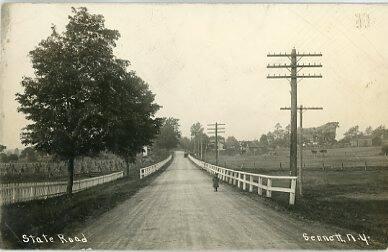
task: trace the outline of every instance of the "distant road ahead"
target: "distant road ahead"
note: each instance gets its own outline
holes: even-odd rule
[[[177,152],[173,163],[149,185],[127,200],[97,219],[87,221],[85,227],[78,233],[83,233],[89,239],[87,243],[71,244],[72,248],[113,249],[249,249],[272,248],[344,248],[349,246],[355,248],[362,243],[341,243],[337,241],[325,242],[306,242],[303,237],[303,232],[312,235],[332,235],[338,232],[345,236],[344,231],[337,230],[318,223],[308,222],[293,218],[287,213],[279,212],[263,204],[260,199],[254,199],[233,189],[222,183],[219,192],[213,192],[211,177],[192,164],[181,152]]]

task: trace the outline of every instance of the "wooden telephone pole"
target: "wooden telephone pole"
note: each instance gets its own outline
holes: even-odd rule
[[[215,147],[216,157],[216,165],[218,165],[218,154],[219,156],[218,149],[218,134],[225,133],[225,127],[221,128],[218,126],[225,126],[226,124],[217,123],[217,122],[214,124],[208,124],[208,126],[212,126],[215,128],[208,128],[208,133],[209,135],[214,134],[215,138],[215,143],[216,149]]]
[[[302,196],[303,196],[303,185],[302,187],[303,181],[303,111],[310,110],[323,110],[323,108],[321,107],[305,107],[302,105],[297,108],[299,110],[300,120],[300,132],[299,141],[300,161],[300,165],[298,169],[298,185],[299,195]],[[282,110],[291,110],[291,108],[289,107],[283,107],[279,109]]]
[[[289,79],[291,86],[291,123],[290,146],[290,165],[291,175],[296,176],[297,174],[297,83],[298,79],[309,78],[322,78],[322,75],[315,74],[311,75],[299,74],[299,71],[303,68],[309,68],[322,67],[321,64],[310,64],[299,63],[300,60],[305,57],[318,57],[323,55],[319,53],[297,53],[294,47],[290,53],[278,54],[268,54],[267,57],[286,57],[290,59],[290,64],[279,64],[267,65],[267,68],[284,68],[289,70],[290,74],[282,75],[268,75],[267,78],[272,79]]]

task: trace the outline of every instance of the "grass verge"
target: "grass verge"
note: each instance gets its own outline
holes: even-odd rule
[[[22,235],[24,234],[37,236],[42,234],[53,235],[60,233],[65,229],[65,227],[82,225],[88,218],[95,218],[115,207],[115,206],[129,198],[141,188],[149,184],[162,172],[171,164],[173,159],[158,171],[151,175],[141,180],[135,175],[131,177],[125,177],[118,180],[103,184],[74,194],[70,197],[65,195],[44,200],[36,200],[28,202],[22,202],[4,206],[1,209],[1,248],[6,249],[27,249],[40,248],[39,244],[25,243],[22,242]]]
[[[306,190],[303,198],[297,198],[295,206],[290,206],[286,203],[289,195],[285,194],[275,193],[273,198],[276,203],[295,213],[300,217],[322,222],[343,228],[349,229],[361,234],[365,234],[371,238],[374,242],[373,247],[378,248],[387,248],[388,244],[388,200],[380,197],[371,197],[371,195],[379,195],[381,192],[381,188],[369,188],[359,194],[367,197],[349,197],[349,195],[354,195],[354,191],[360,191],[359,186],[347,185],[345,193],[344,186],[332,186],[328,188],[325,186],[311,188]]]
[[[370,179],[362,181],[358,184],[313,184],[309,187],[305,187],[303,198],[297,197],[294,207],[289,205],[289,193],[272,192],[272,198],[261,197],[257,195],[257,190],[253,194],[231,185],[225,182],[221,182],[225,185],[228,185],[245,194],[249,197],[255,200],[259,197],[265,205],[274,209],[274,210],[288,213],[296,218],[316,222],[325,223],[334,226],[370,236],[372,243],[368,248],[386,249],[388,246],[388,201],[384,195],[388,192],[388,187],[380,181],[373,183]],[[386,178],[377,171],[372,177],[376,180]],[[352,179],[363,180],[363,173],[359,176]],[[349,178],[346,180],[340,178],[342,182],[351,182]],[[280,186],[275,183],[274,186]],[[265,195],[265,189],[262,194]],[[204,169],[204,173],[208,174]]]

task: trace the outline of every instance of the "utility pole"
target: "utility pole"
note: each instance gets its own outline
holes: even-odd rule
[[[223,127],[220,128],[219,126],[224,126],[227,124],[217,123],[217,122],[214,124],[209,124],[206,126],[212,126],[215,128],[208,128],[209,134],[214,134],[215,138],[215,144],[216,148],[215,149],[216,161],[216,165],[218,165],[218,155],[219,157],[218,148],[218,134],[225,133],[225,128]]]
[[[279,75],[268,75],[267,78],[272,79],[289,79],[291,86],[291,123],[290,146],[290,165],[291,175],[296,176],[297,174],[297,85],[298,79],[309,78],[322,78],[322,75],[318,74],[308,75],[298,73],[303,68],[309,68],[322,67],[322,64],[311,64],[299,63],[300,60],[305,57],[319,57],[323,55],[320,53],[297,53],[294,47],[290,53],[278,54],[267,54],[267,57],[286,57],[290,59],[290,64],[279,64],[267,65],[267,68],[284,68],[288,70],[291,74]]]
[[[299,110],[300,120],[300,128],[299,143],[300,161],[300,165],[298,169],[298,185],[299,195],[302,196],[303,196],[303,185],[302,187],[303,181],[303,111],[310,110],[323,110],[323,108],[321,107],[305,107],[302,105],[297,108]],[[291,108],[289,107],[283,107],[279,109],[282,110],[291,110]]]

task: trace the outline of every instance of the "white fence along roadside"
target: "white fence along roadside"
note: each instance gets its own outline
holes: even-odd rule
[[[57,182],[47,182],[25,183],[17,183],[5,184],[1,185],[0,190],[0,205],[4,205],[13,203],[17,202],[28,201],[38,199],[44,199],[61,195],[66,193],[67,181],[59,181]],[[78,180],[73,181],[73,192],[77,192],[94,186],[115,180],[119,178],[123,177],[123,171],[114,173],[102,176]]]
[[[144,168],[140,169],[140,179],[141,179],[153,173],[158,170],[162,167],[168,162],[171,160],[172,156],[171,154],[168,158],[160,162]]]
[[[189,159],[194,163],[203,169],[212,174],[217,173],[222,181],[228,182],[229,184],[236,185],[244,190],[249,190],[249,192],[253,192],[253,188],[256,187],[259,195],[263,195],[263,188],[266,193],[266,197],[271,197],[273,191],[289,193],[289,204],[294,206],[295,200],[295,195],[297,176],[274,176],[251,173],[233,170],[218,166],[207,163],[203,161],[197,159],[190,155],[189,154]],[[286,180],[290,181],[290,187],[276,187],[272,186],[272,180]]]
[[[67,181],[59,181],[55,182],[46,182],[20,183],[2,184],[0,187],[0,205],[4,205],[13,203],[33,200],[38,199],[44,199],[61,195],[66,193]],[[116,180],[123,177],[123,171],[118,172],[102,176],[78,180],[73,181],[73,192],[77,192],[94,186]],[[144,168],[140,169],[140,176],[144,175],[144,177],[159,169],[172,158],[171,154],[167,159],[160,162]]]

